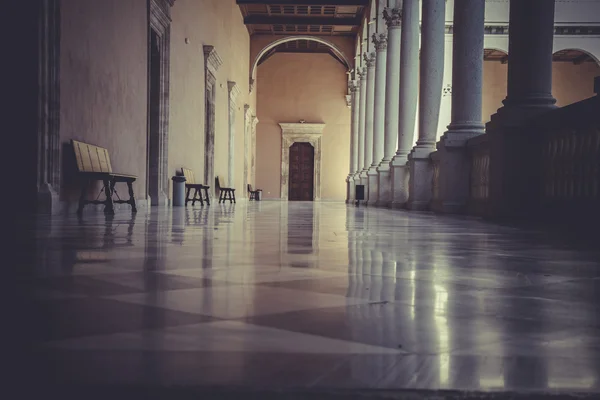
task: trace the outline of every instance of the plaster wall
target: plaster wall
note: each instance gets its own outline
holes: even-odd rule
[[[278,53],[259,66],[257,73],[257,102],[259,123],[257,127],[257,179],[256,186],[263,189],[264,198],[280,198],[281,160],[281,129],[278,124],[282,122],[297,122],[303,119],[308,123],[322,123],[326,124],[322,139],[321,196],[322,200],[344,200],[346,193],[345,180],[349,167],[350,125],[350,112],[344,97],[347,91],[347,77],[345,68],[328,54],[300,54]],[[350,49],[354,44],[348,40]]]
[[[146,0],[62,0],[61,6],[61,141],[66,145],[71,138],[108,147],[114,171],[138,175],[138,179],[134,185],[137,199],[145,199],[147,194],[146,181],[148,93],[148,12]],[[250,58],[250,39],[240,11],[234,0],[178,0],[172,8],[170,83],[170,117],[168,151],[168,175],[174,175],[177,169],[185,166],[193,169],[199,177],[203,175],[204,157],[205,80],[203,45],[213,45],[223,61],[217,75],[216,102],[215,173],[226,178],[228,174],[228,123],[229,105],[227,81],[235,81],[241,90],[237,100],[235,151],[235,183],[228,183],[241,190],[243,181],[244,153],[244,104],[248,104],[255,110],[255,94],[249,94],[248,74]],[[77,199],[77,188],[72,178],[64,181],[62,198],[70,203]],[[64,145],[64,150],[70,151],[70,147]],[[167,195],[173,195],[170,186]]]
[[[61,124],[60,133],[64,158],[73,157],[71,146],[65,146],[72,138],[109,148],[113,170],[140,176],[135,185],[138,198],[145,199],[147,103],[147,8],[145,0],[107,0],[103,1],[89,0],[61,0]],[[68,168],[63,168],[63,174],[71,174],[63,180],[62,200],[70,201],[77,198],[72,176],[72,165]]]
[[[600,76],[600,66],[594,62],[588,62],[577,65],[570,62],[553,62],[553,71],[552,82],[553,88],[552,92],[557,101],[557,106],[562,107],[585,99],[594,96],[593,83],[595,76]]]
[[[176,170],[184,166],[192,168],[197,176],[202,177],[204,172],[205,108],[205,81],[203,45],[212,45],[223,61],[217,73],[216,92],[215,142],[214,173],[226,181],[228,174],[229,101],[227,81],[235,81],[241,91],[236,103],[234,171],[235,182],[227,183],[242,191],[243,181],[244,153],[244,104],[249,104],[255,110],[255,94],[249,94],[250,38],[239,9],[234,0],[177,0],[172,10],[171,41],[171,80],[169,156],[169,173],[174,175]],[[210,187],[214,186],[214,182],[206,182]]]

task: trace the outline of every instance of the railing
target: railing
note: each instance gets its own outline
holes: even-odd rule
[[[489,135],[483,134],[469,140],[467,145],[470,159],[470,185],[468,207],[469,213],[477,215],[485,214],[489,204],[490,192],[490,148]]]
[[[440,193],[440,155],[437,151],[430,153],[430,157],[432,165],[432,172],[433,170],[432,179],[432,203],[439,202],[441,198]]]
[[[553,218],[584,222],[600,217],[600,97],[597,96],[553,111],[545,115],[543,119],[536,121],[532,124],[538,138],[537,154],[539,165],[538,175],[541,181],[539,186],[538,213],[554,216]]]

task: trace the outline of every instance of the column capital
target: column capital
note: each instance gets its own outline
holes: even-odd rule
[[[371,68],[375,67],[376,59],[376,53],[374,52],[370,52],[372,53],[364,53],[364,60],[366,64],[367,68]]]
[[[359,91],[359,86],[357,82],[353,80],[351,80],[348,85],[349,91],[352,93]]]
[[[388,29],[400,28],[402,19],[402,10],[399,8],[392,8],[386,7],[383,12],[383,18],[385,19]]]
[[[357,68],[357,70],[356,72],[358,76],[359,80],[363,80],[366,79],[366,68],[362,67],[364,68]]]
[[[375,45],[377,51],[382,51],[387,49],[387,35],[382,33],[380,34],[374,33],[372,37],[372,41]]]

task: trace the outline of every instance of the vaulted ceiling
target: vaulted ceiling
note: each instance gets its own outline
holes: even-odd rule
[[[244,17],[244,22],[251,35],[259,34],[274,35],[314,35],[337,36],[355,36],[359,30],[362,18],[368,8],[369,0],[236,0]]]

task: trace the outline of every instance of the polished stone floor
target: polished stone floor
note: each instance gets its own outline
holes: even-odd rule
[[[113,218],[92,211],[79,220],[76,216],[41,217],[25,228],[33,237],[19,263],[19,340],[24,343],[22,371],[35,385],[85,385],[166,388],[202,387],[271,390],[425,389],[517,393],[521,394],[600,393],[600,259],[597,249],[581,248],[557,236],[530,229],[496,225],[474,219],[379,209],[353,208],[340,203],[289,203],[264,201],[196,208],[141,211],[135,216],[120,210]]]

